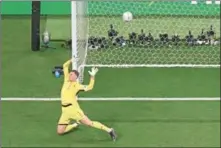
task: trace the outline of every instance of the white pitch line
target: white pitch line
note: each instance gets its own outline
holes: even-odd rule
[[[144,98],[140,98],[126,97],[128,98],[120,97],[117,97],[113,98],[79,98],[79,100],[86,101],[217,101],[221,99],[217,97],[205,98],[207,97],[197,98],[147,98],[149,97]],[[1,98],[2,101],[60,101],[60,98]]]
[[[81,65],[81,67],[99,67],[110,68],[108,67],[115,68],[122,68],[120,67],[129,68],[144,68],[142,67],[148,68],[146,67],[153,68],[179,68],[177,67],[186,68],[220,68],[220,65],[200,65],[194,64],[196,65],[192,64],[140,64],[136,65],[132,64],[131,65],[125,64],[109,65],[105,65],[97,64],[98,65],[94,64],[96,65]]]

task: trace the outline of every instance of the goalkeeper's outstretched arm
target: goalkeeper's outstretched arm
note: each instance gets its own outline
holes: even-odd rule
[[[94,76],[91,76],[90,81],[88,85],[84,86],[83,90],[85,91],[89,91],[93,89],[94,88],[95,78]]]
[[[63,64],[63,65],[64,79],[67,80],[69,75],[69,67],[71,63],[71,59],[67,61]]]
[[[91,77],[90,76],[90,81],[88,85],[83,85],[79,86],[81,87],[81,90],[88,91],[92,90],[94,86],[95,80],[95,76],[98,71],[98,69],[96,68],[92,68],[91,71],[88,71]]]

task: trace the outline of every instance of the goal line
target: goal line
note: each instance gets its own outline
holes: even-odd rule
[[[89,65],[83,65],[79,66],[82,68],[83,67],[96,67],[113,68],[220,68],[220,65],[216,64],[218,65],[214,65],[192,64],[110,64],[112,65],[98,64],[91,65],[87,64]]]
[[[149,97],[141,98],[125,97],[116,97],[114,98],[79,98],[79,100],[84,101],[198,101],[216,101],[221,99],[217,97],[205,98],[207,97],[197,98],[165,98],[147,98]],[[60,98],[1,98],[2,101],[60,101]]]

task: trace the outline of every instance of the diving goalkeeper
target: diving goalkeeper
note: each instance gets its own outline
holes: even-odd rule
[[[92,68],[90,72],[89,70],[90,77],[90,81],[89,85],[82,85],[76,81],[79,75],[78,71],[74,70],[73,70],[69,72],[69,67],[71,63],[71,60],[69,60],[63,64],[64,77],[64,81],[61,92],[61,99],[62,113],[59,120],[57,128],[57,133],[60,135],[64,134],[70,131],[75,128],[80,124],[76,123],[79,122],[90,127],[93,127],[107,132],[111,136],[112,140],[116,141],[116,136],[115,132],[113,128],[110,128],[96,121],[91,121],[84,113],[81,109],[77,101],[77,95],[79,91],[88,91],[93,89],[94,84],[95,80],[95,76],[98,71],[98,69],[96,68]],[[74,120],[78,121],[75,123],[71,123],[71,120]]]

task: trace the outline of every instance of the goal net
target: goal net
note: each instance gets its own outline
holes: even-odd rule
[[[74,64],[74,68],[78,68],[81,74],[80,80],[83,81],[83,71],[85,67],[97,66],[98,67],[118,67],[122,68],[131,67],[201,67],[199,68],[210,67],[216,68],[220,67],[220,4],[214,1],[210,3],[202,0],[196,3],[191,1],[181,1],[177,2],[173,1],[102,1],[72,1],[72,56],[79,58],[78,62]],[[123,13],[128,11],[133,14],[133,20],[129,22],[124,22],[122,18]]]

